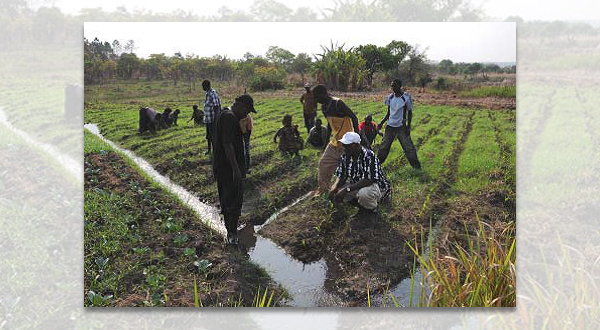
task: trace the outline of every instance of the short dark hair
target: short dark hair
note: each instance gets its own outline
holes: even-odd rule
[[[249,111],[256,113],[256,111],[254,107],[254,103],[253,99],[250,95],[246,94],[244,94],[239,96],[234,100],[237,102],[243,103],[244,104],[252,110]]]
[[[322,122],[320,118],[317,118],[315,122],[315,123],[320,125],[321,123],[322,125]]]
[[[193,109],[197,109],[198,107],[197,103],[196,105],[195,103],[193,106]]]
[[[202,87],[205,88],[210,88],[210,86],[211,84],[209,80],[204,80],[202,83]]]
[[[284,116],[282,120],[282,123],[285,125],[286,122],[292,123],[292,116],[288,114],[284,115]]]
[[[327,90],[325,86],[321,84],[316,86],[315,86],[312,91],[314,95],[325,95],[327,94]]]
[[[402,80],[400,79],[394,79],[392,83],[393,85],[402,86]]]

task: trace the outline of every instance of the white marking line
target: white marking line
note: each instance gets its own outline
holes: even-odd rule
[[[43,152],[52,158],[57,162],[75,179],[81,183],[83,180],[83,164],[62,152],[55,146],[35,140],[30,134],[15,127],[9,122],[2,108],[0,108],[0,124],[2,124],[12,132],[17,135],[30,145]]]
[[[148,175],[166,189],[179,197],[182,202],[188,206],[199,215],[202,221],[208,226],[223,236],[227,233],[223,222],[221,221],[218,209],[202,202],[195,196],[182,187],[172,182],[169,178],[162,175],[155,170],[152,165],[142,158],[135,155],[132,151],[119,147],[113,142],[107,139],[101,135],[97,126],[93,124],[85,124],[84,127],[91,133],[97,136],[116,150],[126,155]]]

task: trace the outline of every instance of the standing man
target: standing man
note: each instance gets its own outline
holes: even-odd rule
[[[344,153],[341,157],[337,168],[335,174],[338,178],[329,192],[329,199],[335,202],[347,202],[359,208],[359,215],[373,215],[380,200],[388,194],[390,190],[390,184],[381,168],[379,161],[374,152],[367,148],[361,146],[361,138],[359,134],[352,132],[347,132],[340,141],[344,149]]]
[[[245,118],[240,120],[240,126],[242,133],[244,142],[245,150],[245,158],[246,170],[246,174],[250,174],[250,139],[253,126],[252,116],[249,113]]]
[[[253,100],[250,96],[245,94],[236,98],[230,110],[226,108],[224,111],[218,111],[214,124],[213,148],[214,146],[213,164],[213,173],[217,183],[221,212],[223,214],[227,231],[227,242],[234,245],[238,243],[237,232],[237,227],[243,201],[243,192],[242,179],[245,177],[246,171],[244,145],[242,133],[239,122],[248,115],[249,112],[256,112],[253,105]]]
[[[220,111],[221,109],[221,102],[217,93],[211,86],[210,81],[204,80],[202,83],[202,88],[206,93],[204,105],[204,121],[206,128],[206,138],[208,146],[208,150],[204,153],[206,155],[210,154],[213,137],[213,133],[214,129],[213,124],[214,120]]]
[[[301,96],[300,101],[303,105],[303,114],[306,128],[308,133],[310,133],[310,129],[314,126],[317,109],[317,102],[315,101],[313,93],[310,88],[312,86],[308,83],[304,85],[306,92]]]
[[[413,104],[411,95],[402,91],[402,83],[400,79],[395,79],[391,85],[393,92],[386,98],[385,103],[387,107],[387,113],[378,126],[378,131],[382,128],[384,123],[388,121],[384,136],[378,154],[379,161],[383,165],[388,155],[395,137],[400,142],[406,157],[412,167],[416,169],[422,169],[416,153],[416,149],[410,137]]]
[[[322,105],[322,112],[328,123],[327,128],[327,139],[330,140],[319,162],[318,173],[318,183],[319,187],[315,196],[328,192],[330,187],[331,179],[338,165],[339,160],[344,151],[343,147],[339,141],[346,132],[358,132],[358,120],[356,116],[344,102],[338,98],[335,98],[329,95],[324,85],[318,85],[313,90],[314,100]]]

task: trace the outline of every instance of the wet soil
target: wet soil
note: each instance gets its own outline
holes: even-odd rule
[[[162,293],[168,297],[165,306],[194,306],[194,279],[198,278],[199,296],[202,306],[218,306],[242,299],[243,304],[251,305],[258,288],[274,288],[276,297],[283,297],[283,291],[260,269],[249,262],[246,255],[235,249],[224,244],[222,237],[199,222],[194,214],[158,187],[150,184],[127,164],[115,152],[103,152],[98,154],[85,154],[85,191],[101,191],[128,197],[134,200],[131,211],[134,216],[131,222],[136,231],[135,235],[142,237],[145,245],[150,250],[144,255],[134,253],[133,248],[140,246],[125,246],[112,262],[122,266],[114,268],[122,278],[118,292],[109,292],[115,296],[112,306],[145,306],[149,300],[145,276],[141,274],[143,268],[155,265],[166,277]],[[182,225],[181,230],[176,232],[165,230],[157,215],[161,210],[168,213]],[[196,259],[184,256],[183,251],[187,248],[193,248],[199,259],[207,259],[212,265],[206,273],[200,274],[193,263]],[[110,219],[104,219],[97,215],[86,217],[85,222],[94,222],[98,225],[110,226]],[[175,237],[184,233],[189,239],[183,244],[173,244]],[[85,283],[86,293],[89,289],[91,279],[86,276]],[[85,251],[85,256],[92,255],[94,251]]]
[[[367,298],[367,290],[371,293],[382,293],[408,276],[412,258],[405,241],[414,241],[412,233],[395,227],[385,220],[386,216],[357,216],[355,208],[349,207],[333,209],[327,199],[322,196],[317,198],[309,198],[280,216],[276,221],[265,226],[259,233],[263,236],[273,240],[295,258],[307,264],[324,258],[327,266],[325,287],[341,297],[350,306],[365,306]]]

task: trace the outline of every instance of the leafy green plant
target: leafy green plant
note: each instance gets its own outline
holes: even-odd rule
[[[173,240],[174,243],[179,246],[185,244],[188,240],[188,236],[184,233],[177,235]]]
[[[91,306],[96,307],[106,306],[111,298],[114,296],[112,295],[108,295],[104,296],[93,291],[88,291],[87,299],[89,303]]]

